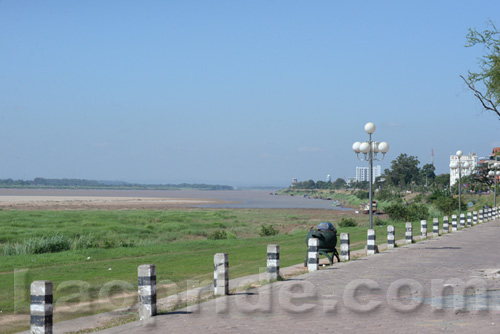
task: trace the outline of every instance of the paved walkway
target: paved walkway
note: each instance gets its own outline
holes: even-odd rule
[[[319,271],[232,295],[211,300],[176,312],[160,315],[149,320],[131,323],[99,332],[106,333],[297,333],[305,331],[319,333],[496,333],[500,332],[500,221],[494,221],[432,239],[401,247],[375,255],[328,267]]]

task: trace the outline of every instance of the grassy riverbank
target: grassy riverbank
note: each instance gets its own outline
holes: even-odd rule
[[[69,211],[0,211],[0,244],[2,248],[25,243],[30,240],[57,235],[74,241],[83,236],[92,240],[89,248],[76,248],[54,253],[7,255],[0,256],[0,303],[1,317],[29,314],[29,286],[33,280],[51,280],[54,286],[55,317],[57,321],[133,304],[135,299],[123,298],[123,292],[130,297],[137,288],[137,266],[150,263],[157,265],[158,294],[159,298],[178,292],[194,286],[211,284],[213,279],[213,257],[215,253],[224,252],[229,254],[230,278],[259,273],[259,268],[266,267],[266,245],[273,243],[280,244],[280,261],[282,267],[303,263],[306,253],[305,237],[309,228],[323,221],[331,221],[337,228],[338,232],[350,233],[352,250],[364,248],[366,242],[367,216],[345,211],[296,209],[292,210],[239,209],[229,210],[203,209],[181,209],[177,210]],[[29,324],[25,319],[20,322],[13,321],[10,325],[0,324],[10,332],[26,329]],[[340,228],[338,224],[342,218],[349,218],[357,222],[359,226]],[[377,243],[384,243],[386,239],[386,226],[378,226],[377,231]],[[267,227],[271,226],[280,233],[270,236],[261,236],[263,224]],[[404,237],[404,223],[396,223],[397,240]],[[223,230],[227,239],[212,240],[214,235],[220,235]],[[109,300],[108,304],[102,303],[102,299]]]

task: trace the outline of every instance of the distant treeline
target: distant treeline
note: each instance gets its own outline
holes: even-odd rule
[[[221,185],[195,184],[181,183],[183,184],[145,184],[131,183],[119,181],[100,181],[80,179],[48,179],[38,177],[32,180],[24,180],[0,179],[0,188],[71,188],[94,189],[142,189],[165,190],[187,189],[210,190],[233,190],[233,186]]]

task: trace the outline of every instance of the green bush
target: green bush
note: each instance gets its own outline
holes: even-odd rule
[[[91,234],[87,234],[89,235],[77,235],[74,240],[71,248],[76,250],[80,249],[99,248],[99,241]]]
[[[387,225],[387,221],[384,220],[379,217],[375,217],[374,220],[375,225],[378,226],[385,226]]]
[[[356,191],[354,195],[359,199],[366,200],[364,199],[369,199],[369,192],[363,191]]]
[[[259,235],[262,237],[269,236],[273,236],[278,234],[279,232],[280,231],[276,229],[272,226],[274,225],[268,225],[262,224],[260,230]]]
[[[212,232],[207,238],[211,240],[220,240],[227,239],[228,235],[227,235],[226,231],[222,230],[219,230]]]
[[[20,243],[8,244],[4,245],[2,249],[2,255],[18,255],[35,254],[52,253],[70,250],[72,242],[71,238],[59,234],[54,236],[46,237],[36,237],[27,239]]]
[[[342,218],[338,225],[340,227],[344,227],[342,228],[349,227],[353,227],[357,226],[357,225],[356,221],[352,218]]]
[[[423,204],[418,204],[414,203],[410,204],[398,203],[393,203],[386,207],[385,211],[389,216],[390,219],[398,221],[411,221],[418,220],[427,219],[429,215],[429,210],[427,206]]]

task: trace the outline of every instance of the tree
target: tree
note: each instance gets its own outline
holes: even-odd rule
[[[500,32],[491,20],[489,22],[490,29],[479,32],[475,29],[469,28],[466,47],[471,47],[477,45],[482,45],[485,50],[486,54],[478,59],[480,72],[468,72],[467,79],[462,76],[460,76],[474,93],[474,95],[481,103],[485,110],[494,112],[500,120],[500,111],[497,107],[500,105]],[[485,89],[484,93],[475,87],[476,82],[484,85]]]
[[[333,185],[334,189],[338,189],[345,188],[346,186],[346,181],[342,178],[337,178],[333,183]]]
[[[420,170],[418,166],[419,160],[414,156],[409,156],[405,153],[401,153],[396,159],[392,161],[391,165],[391,169],[385,169],[384,173],[385,175],[386,182],[401,189],[409,185],[413,182],[418,183]]]
[[[448,188],[450,184],[450,175],[449,173],[447,174],[441,174],[435,177],[435,186],[439,188],[444,189]]]
[[[435,169],[434,165],[430,164],[426,164],[421,168],[420,173],[421,180],[425,185],[433,183],[433,182],[436,177],[435,173]]]

